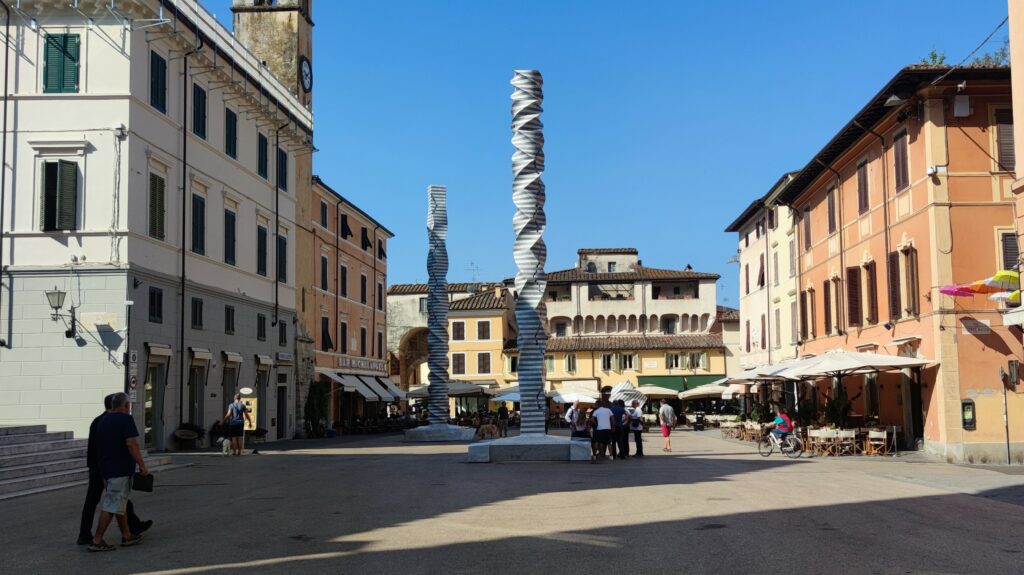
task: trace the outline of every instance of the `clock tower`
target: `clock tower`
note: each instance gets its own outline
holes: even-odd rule
[[[232,5],[234,31],[236,38],[256,56],[265,62],[268,70],[292,92],[305,107],[311,108],[313,79],[312,52],[312,30],[314,26],[311,15],[312,0],[233,0]]]

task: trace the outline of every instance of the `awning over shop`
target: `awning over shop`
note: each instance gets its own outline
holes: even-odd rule
[[[368,401],[377,402],[375,401],[380,401],[380,397],[376,394],[357,377],[349,374],[339,374],[346,387],[351,387]]]
[[[147,347],[151,356],[169,357],[172,355],[172,351],[169,345],[156,343],[146,343]]]
[[[223,351],[223,354],[225,358],[225,363],[243,363],[243,356],[237,352]]]
[[[679,399],[686,400],[713,398],[723,397],[728,386],[721,384],[698,386],[698,387],[678,394]]]
[[[199,361],[210,361],[212,358],[212,354],[210,350],[205,348],[191,347],[189,349],[193,355],[193,359]]]
[[[334,382],[341,386],[342,389],[347,392],[356,391],[356,389],[345,381],[336,373],[325,368],[317,367],[316,372],[327,377]]]
[[[713,375],[667,376],[638,376],[638,386],[650,385],[667,388],[678,391],[682,391],[713,383],[722,378],[723,374],[711,374]]]
[[[263,367],[268,367],[268,368],[272,366],[273,362],[271,357],[267,355],[262,355],[256,354],[256,362],[258,366]]]
[[[364,376],[356,376],[360,380],[377,395],[382,401],[389,402],[394,400],[394,396],[389,392],[372,377],[363,375]]]
[[[405,399],[406,393],[400,389],[397,383],[390,379],[385,377],[376,377],[376,380],[383,386],[397,399]]]

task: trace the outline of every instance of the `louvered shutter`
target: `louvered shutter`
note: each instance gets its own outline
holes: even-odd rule
[[[890,252],[888,255],[888,264],[889,316],[890,320],[898,319],[902,316],[901,303],[901,291],[899,265],[899,256],[898,252]]]
[[[225,153],[232,158],[237,158],[237,115],[231,110],[225,108]]]
[[[799,331],[801,340],[806,340],[808,335],[807,296],[807,292],[801,292],[799,300]]]
[[[150,67],[150,104],[156,109],[166,114],[166,62],[163,57],[155,52],[151,52]]]
[[[1008,109],[995,110],[995,115],[997,142],[997,157],[1000,171],[1006,171],[1011,172],[1015,171],[1015,156],[1013,130],[1013,115],[1012,110]]]
[[[150,174],[150,178],[149,187],[150,191],[149,220],[150,236],[157,239],[165,240],[165,180],[157,174]]]
[[[224,262],[233,265],[236,263],[235,252],[236,254],[236,217],[235,213],[229,210],[225,210],[224,215]]]
[[[192,252],[199,254],[205,254],[205,200],[201,196],[193,195],[192,200],[192,224],[191,228],[192,234]]]
[[[805,251],[810,250],[812,244],[811,235],[811,229],[810,208],[804,208],[803,217],[804,247]]]
[[[906,263],[906,275],[907,295],[906,310],[911,315],[919,315],[919,287],[917,263],[917,252],[916,248],[910,247],[905,251]]]
[[[859,213],[862,214],[868,211],[869,207],[867,172],[867,162],[863,162],[858,165],[857,170],[858,205]]]
[[[258,175],[266,179],[268,176],[268,139],[262,134],[258,134],[258,163],[257,167]]]
[[[849,267],[846,271],[847,301],[848,313],[848,326],[858,326],[862,325],[862,321],[861,300],[862,296],[859,267]]]
[[[699,364],[701,369],[706,370],[708,369],[708,356],[706,351],[702,351],[700,354]]]
[[[56,215],[56,229],[63,230],[76,230],[77,194],[78,175],[76,162],[61,160],[58,163],[58,181]]]
[[[746,332],[746,342],[745,349],[748,354],[751,350],[751,340],[750,325],[750,321],[746,320],[745,324]]]
[[[759,254],[759,268],[757,284],[759,288],[765,286],[765,264],[764,253]]]
[[[827,206],[828,228],[829,235],[836,231],[836,208],[835,197],[836,189],[832,187],[827,193]]]
[[[831,300],[831,281],[827,280],[823,284],[823,293],[824,327],[826,336],[832,332]]]
[[[878,322],[877,280],[876,271],[876,265],[873,260],[866,265],[867,276],[868,304],[868,316],[867,321],[873,324]]]
[[[42,191],[40,205],[40,229],[43,231],[54,231],[56,228],[56,218],[55,214],[57,202],[57,192],[59,180],[58,173],[58,164],[55,162],[44,162],[42,172]]]
[[[896,190],[901,191],[909,186],[909,179],[908,168],[907,133],[903,131],[895,137],[893,145]]]
[[[206,93],[204,89],[197,84],[193,84],[193,133],[204,140],[206,137],[206,124],[207,120],[206,103]]]
[[[267,257],[268,247],[267,243],[268,239],[268,233],[266,228],[262,226],[258,226],[257,231],[257,271],[258,275],[265,276],[267,275]]]
[[[79,90],[79,35],[64,35],[64,54],[62,72],[62,79],[61,92],[70,93],[77,93]]]
[[[767,335],[766,324],[766,315],[762,313],[761,317],[760,340],[761,348],[762,350],[766,349],[767,345],[766,339]]]
[[[57,93],[62,91],[64,55],[64,46],[63,35],[45,35],[44,58],[44,71],[43,75],[44,85],[44,93]]]
[[[1005,233],[1001,235],[1002,249],[1002,263],[1003,269],[1010,270],[1017,270],[1018,266],[1019,254],[1018,239],[1015,233]]]

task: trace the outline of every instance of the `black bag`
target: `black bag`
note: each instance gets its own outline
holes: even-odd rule
[[[152,492],[154,485],[154,478],[153,474],[143,475],[139,472],[135,472],[132,481],[132,491]]]

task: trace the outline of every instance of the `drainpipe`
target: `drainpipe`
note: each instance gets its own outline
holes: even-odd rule
[[[0,152],[0,308],[2,308],[3,260],[4,209],[6,198],[6,165],[7,153],[9,81],[10,27],[10,9],[5,1],[0,0],[0,5],[2,5],[6,13],[5,26],[5,70],[3,96],[2,145],[2,152]],[[9,343],[0,337],[0,347],[7,347]],[[13,292],[13,280],[8,287]]]
[[[376,290],[377,284],[377,279],[376,279],[378,255],[377,235],[380,225],[375,225],[373,236],[373,244],[371,247],[371,256],[373,264],[373,279],[375,291],[374,290],[375,297],[371,307],[371,328],[373,332],[371,336],[370,353],[371,359],[374,354],[374,348],[376,341],[376,324],[377,298],[384,297]],[[383,360],[383,354],[381,349],[376,350]]]
[[[771,269],[770,247],[768,219],[768,214],[772,208],[766,204],[763,211],[765,215],[765,260],[764,264],[765,278],[766,304],[766,320],[765,325],[768,333],[764,335],[767,350],[768,364],[772,365],[772,358],[771,323],[772,319],[771,290],[771,281],[773,278],[768,271]]]
[[[279,213],[281,174],[281,166],[277,164],[280,150],[279,143],[279,136],[280,130],[288,126],[287,122],[275,128],[275,147],[274,151],[275,165],[275,182],[274,186],[275,204],[274,212],[275,222],[275,263],[276,264],[280,262],[280,255],[278,252],[280,232],[279,220],[280,221]],[[275,264],[274,291],[274,310],[272,326],[276,326],[279,322],[279,284],[280,272]]]
[[[188,72],[188,57],[201,51],[204,45],[201,37],[197,34],[195,47],[183,54],[182,121],[181,125],[182,145],[181,184],[182,188],[181,201],[181,252],[180,260],[181,270],[179,290],[180,294],[179,317],[179,400],[178,418],[179,426],[183,421],[184,409],[184,389],[186,380],[185,369],[185,338],[186,268],[186,232],[187,195],[188,113],[188,93],[189,89]]]
[[[887,292],[892,281],[892,276],[893,270],[890,269],[890,264],[888,255],[890,252],[890,232],[888,202],[888,165],[886,157],[886,149],[884,137],[872,129],[864,126],[854,121],[856,125],[877,138],[878,138],[881,151],[883,183],[882,194],[883,192],[883,200],[882,205],[883,209],[885,257],[886,281]],[[880,317],[875,317],[876,323],[879,323]],[[877,315],[881,315],[880,310],[876,310]]]
[[[838,335],[844,335],[843,325],[846,323],[842,321],[845,297],[845,282],[843,282],[843,274],[845,274],[845,244],[843,236],[843,214],[841,178],[839,172],[827,165],[820,160],[816,159],[817,163],[835,175],[836,182],[837,206],[837,220],[838,218],[837,230],[839,237],[840,267],[839,273],[840,277],[840,284],[844,287],[838,289],[836,294],[835,327]]]
[[[335,238],[335,251],[336,263],[335,270],[337,279],[335,289],[335,312],[333,322],[336,326],[340,312],[340,296],[341,286],[340,259],[339,255],[340,249],[341,215],[340,209],[344,201],[340,196],[336,203],[336,212],[335,225],[336,229]],[[334,351],[339,352],[341,348],[337,342],[335,342]],[[341,334],[339,329],[337,339],[340,341]]]

